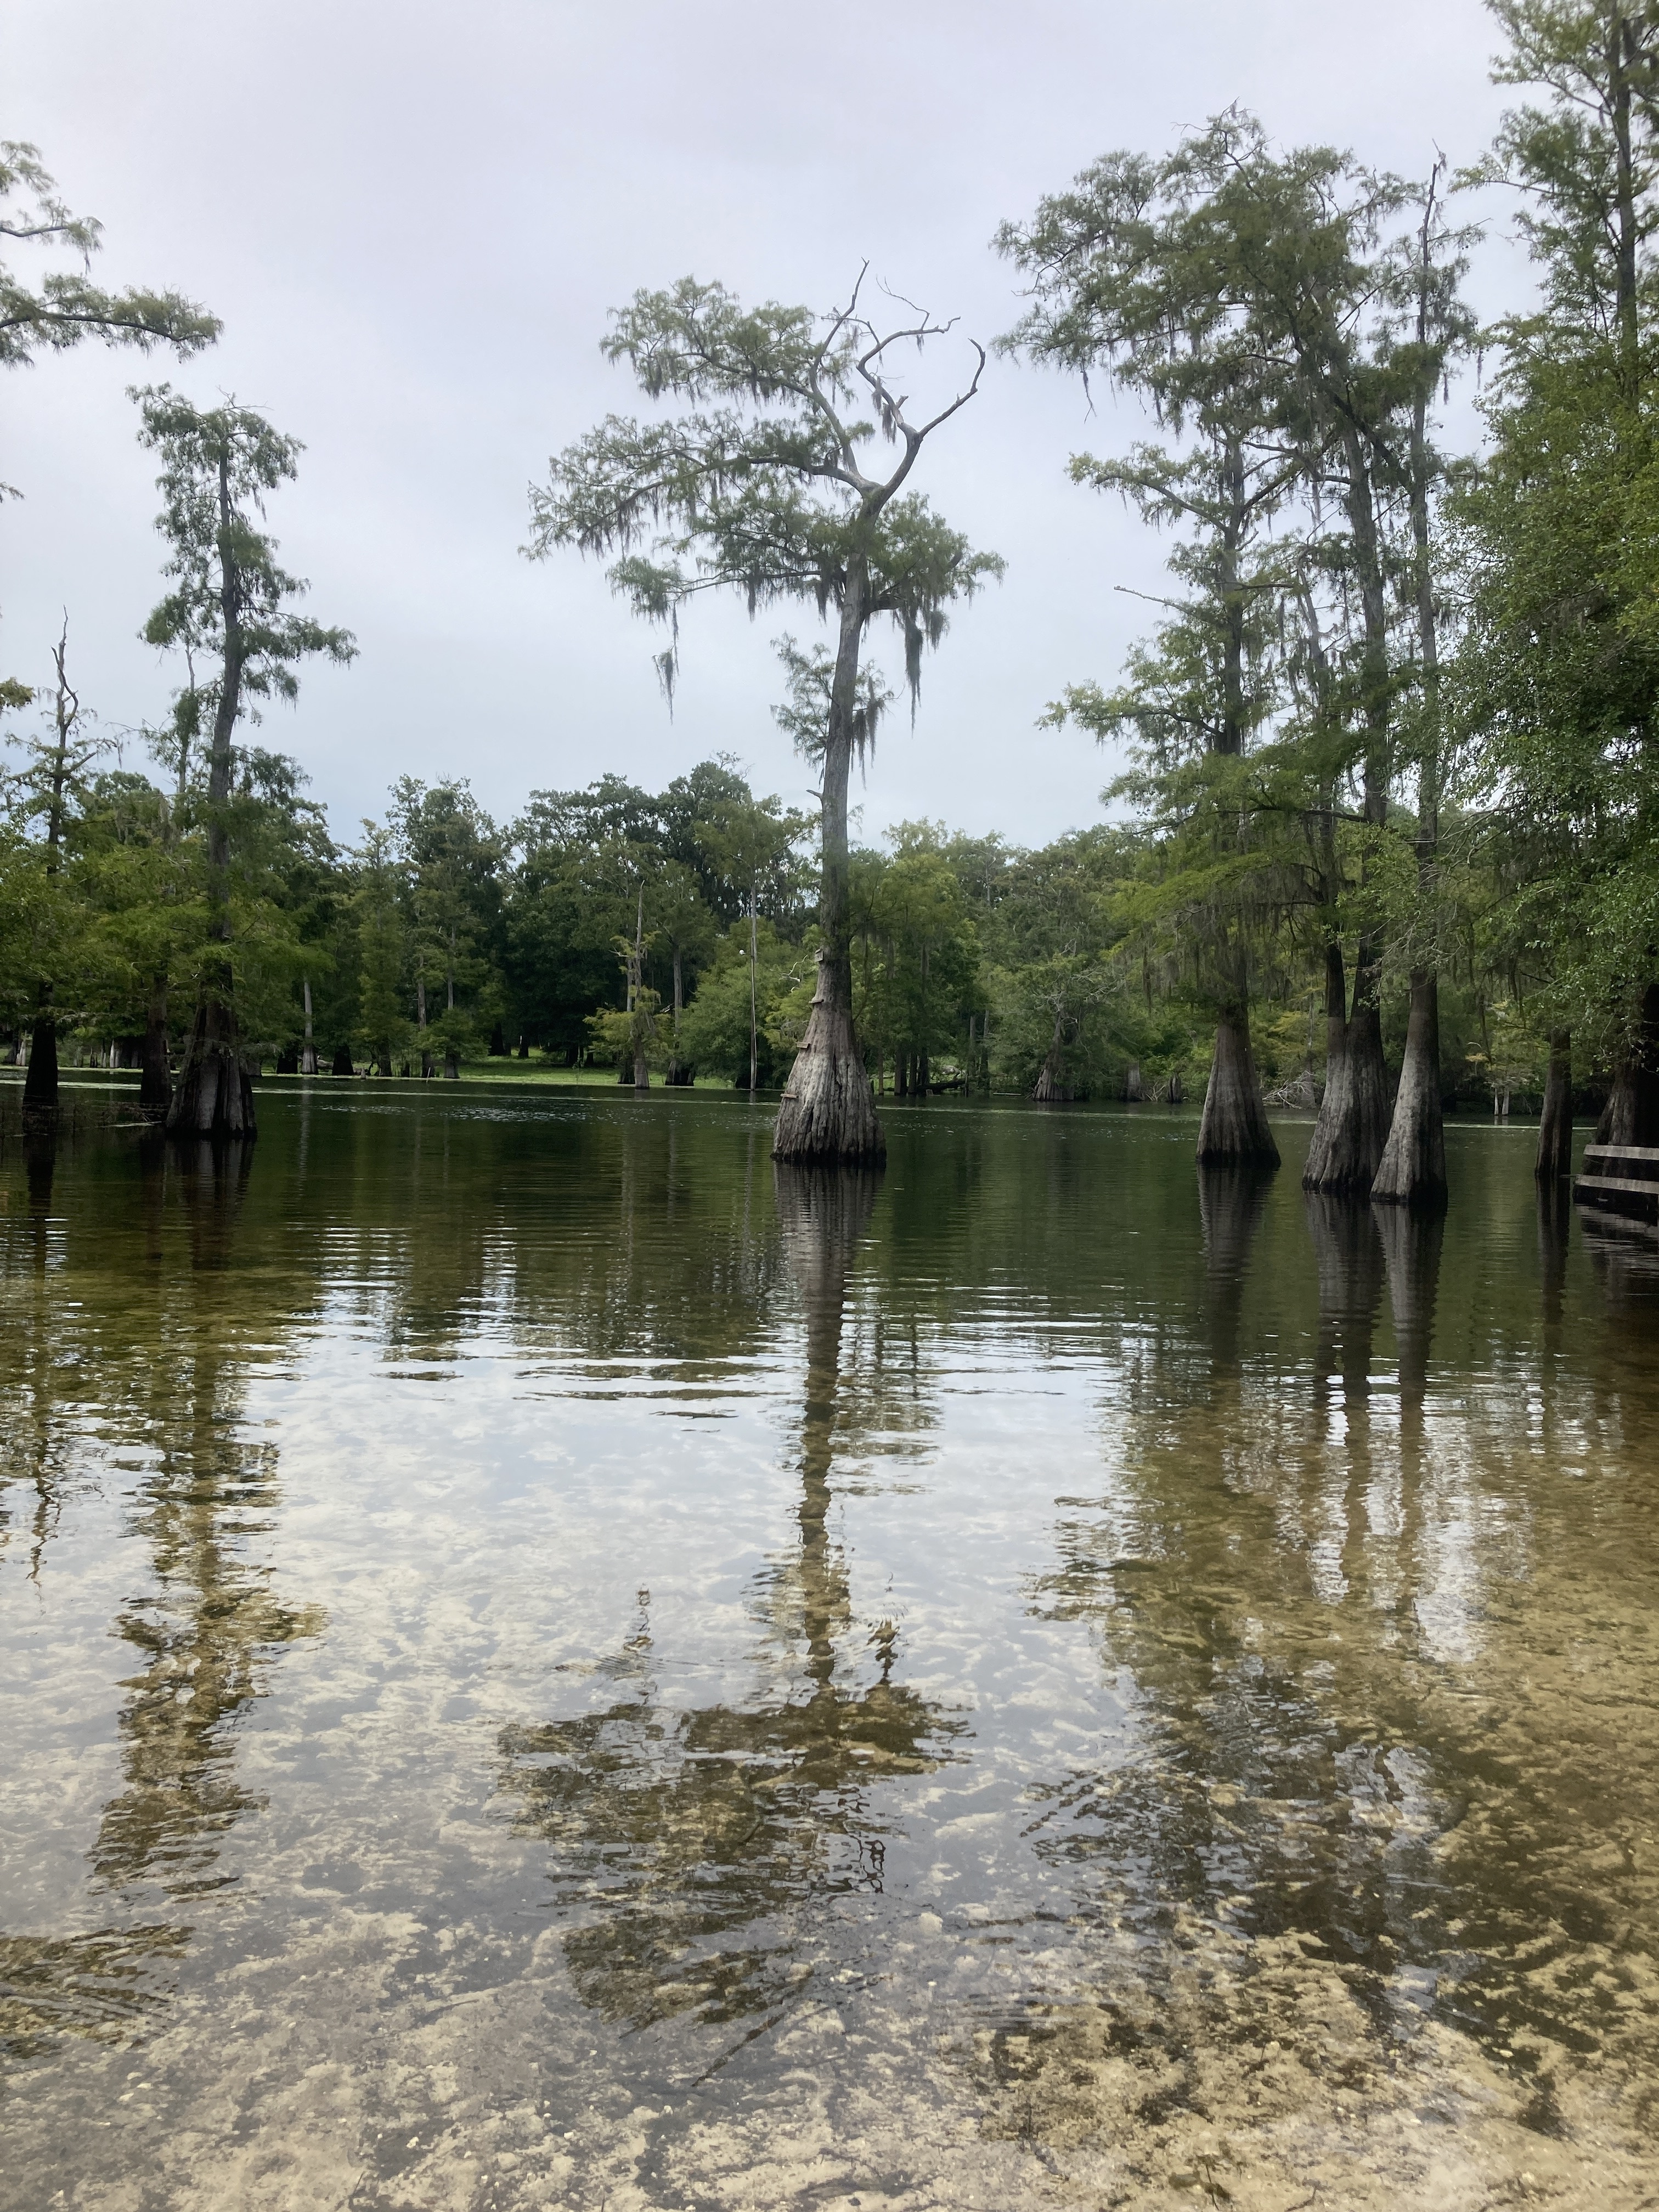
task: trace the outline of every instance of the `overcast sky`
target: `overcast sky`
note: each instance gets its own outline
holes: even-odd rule
[[[1232,100],[1253,106],[1280,140],[1338,142],[1370,161],[1421,174],[1438,144],[1458,163],[1479,154],[1503,105],[1487,76],[1497,28],[1478,0],[1144,0],[1137,6],[1064,0],[860,0],[824,9],[769,0],[10,0],[0,42],[4,136],[35,141],[69,204],[106,224],[100,281],[175,286],[223,317],[222,343],[185,366],[88,347],[7,375],[0,475],[26,495],[0,509],[0,672],[40,682],[64,608],[84,698],[112,726],[160,718],[176,677],[136,635],[159,591],[154,462],[137,447],[128,383],[167,375],[204,403],[230,392],[306,442],[301,476],[270,510],[287,565],[312,580],[310,611],[357,635],[356,664],[307,674],[297,708],[270,712],[261,741],[298,756],[344,838],[399,773],[466,776],[489,810],[510,817],[532,787],[580,785],[610,769],[653,787],[714,750],[740,755],[758,786],[800,799],[807,780],[769,714],[779,685],[769,640],[812,620],[702,605],[684,624],[681,686],[671,723],[650,665],[662,641],[611,599],[601,568],[574,555],[526,562],[526,485],[552,452],[635,395],[597,351],[608,307],[690,271],[757,297],[830,304],[868,259],[875,276],[988,342],[1017,317],[1012,271],[988,250],[991,233],[1111,147],[1158,149]],[[1084,738],[1033,727],[1065,682],[1111,676],[1149,611],[1120,588],[1158,589],[1160,546],[1114,504],[1069,484],[1067,455],[1123,447],[1140,428],[1133,410],[1051,374],[994,360],[980,398],[927,448],[921,485],[952,522],[1008,560],[1006,581],[962,611],[926,671],[917,726],[889,723],[866,793],[866,832],[921,814],[1032,842],[1095,818],[1109,763]]]

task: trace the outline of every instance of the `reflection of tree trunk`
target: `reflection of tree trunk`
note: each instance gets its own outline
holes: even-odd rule
[[[878,1184],[872,1172],[781,1164],[775,1170],[775,1210],[786,1261],[800,1294],[806,1351],[796,1540],[775,1558],[763,1583],[769,1611],[803,1656],[755,1698],[677,1711],[652,1682],[645,1626],[624,1645],[617,1671],[634,1678],[626,1699],[576,1719],[502,1731],[503,1787],[520,1803],[520,1832],[544,1833],[556,1848],[555,1877],[580,1919],[565,1933],[565,1954],[578,1994],[605,2017],[642,2028],[678,2014],[732,2027],[749,2017],[762,2033],[799,1982],[801,1923],[847,1887],[854,1856],[862,1883],[880,1889],[894,1777],[933,1772],[961,1723],[892,1679],[896,1631],[882,1622],[869,1640],[880,1658],[880,1679],[861,1684],[847,1649],[852,1615],[848,1570],[830,1522],[840,1358],[848,1275]],[[741,1237],[748,1250],[749,1190],[745,1181]]]
[[[1407,1039],[1393,1122],[1369,1193],[1374,1200],[1431,1208],[1445,1205],[1447,1188],[1442,1109],[1437,973],[1419,969],[1412,974]]]
[[[1540,1180],[1537,1192],[1538,1233],[1543,1324],[1542,1351],[1548,1359],[1559,1351],[1564,1316],[1571,1203],[1569,1189],[1557,1179]]]
[[[1208,1162],[1200,1159],[1199,1186],[1206,1267],[1209,1294],[1212,1362],[1219,1371],[1236,1367],[1244,1285],[1251,1251],[1271,1183],[1271,1171],[1233,1162]]]
[[[1396,1348],[1402,1414],[1419,1414],[1425,1393],[1444,1226],[1439,1212],[1423,1213],[1391,1207],[1377,1218],[1386,1260]]]
[[[1570,1030],[1560,1028],[1551,1031],[1548,1071],[1540,1119],[1534,1174],[1540,1182],[1553,1182],[1571,1176],[1572,1164],[1572,1087]]]
[[[38,1258],[44,1266],[55,1175],[58,1137],[56,1128],[50,1123],[25,1131],[23,1147],[29,1216]]]
[[[856,1248],[872,1211],[878,1180],[868,1171],[830,1167],[803,1168],[778,1164],[775,1168],[775,1204],[788,1261],[801,1294],[806,1334],[806,1376],[803,1406],[799,1577],[810,1674],[816,1690],[828,1685],[834,1669],[834,1636],[848,1617],[846,1572],[828,1536],[841,1346],[848,1280]]]
[[[1269,1127],[1250,1039],[1248,1004],[1242,998],[1221,1011],[1197,1146],[1200,1162],[1253,1164],[1277,1167],[1281,1158]]]
[[[1333,1377],[1340,1374],[1345,1401],[1361,1404],[1369,1395],[1372,1333],[1384,1275],[1384,1255],[1376,1218],[1368,1207],[1356,1206],[1322,1193],[1310,1192],[1304,1201],[1316,1255],[1318,1291],[1318,1331],[1316,1358],[1316,1387],[1322,1395]]]
[[[319,1618],[288,1610],[244,1555],[240,1534],[252,1505],[270,1501],[270,1470],[263,1448],[240,1437],[242,1376],[229,1316],[241,1294],[200,1279],[228,1271],[252,1152],[247,1142],[215,1145],[204,1139],[174,1149],[179,1194],[188,1213],[193,1269],[190,1305],[196,1328],[189,1355],[166,1380],[155,1422],[158,1466],[144,1484],[140,1526],[152,1549],[155,1589],[128,1601],[117,1626],[139,1655],[118,1723],[123,1788],[105,1807],[90,1859],[106,1884],[156,1883],[173,1896],[193,1896],[221,1879],[215,1864],[225,1830],[258,1802],[237,1778],[230,1733],[264,1688],[263,1678],[278,1646],[317,1632]],[[159,1257],[167,1174],[160,1139],[144,1156],[144,1212]]]

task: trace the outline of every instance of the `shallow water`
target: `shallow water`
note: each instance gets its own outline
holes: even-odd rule
[[[1444,1225],[1304,1200],[1297,1125],[1271,1183],[1198,1178],[1182,1115],[936,1105],[891,1114],[885,1176],[813,1180],[773,1170],[766,1118],[726,1097],[267,1085],[254,1157],[180,1160],[117,1129],[0,1150],[5,1479],[0,1495],[0,2196],[9,2208],[1008,2205],[1632,2206],[1659,2202],[1659,1246],[1538,1210],[1525,1129],[1454,1128]]]

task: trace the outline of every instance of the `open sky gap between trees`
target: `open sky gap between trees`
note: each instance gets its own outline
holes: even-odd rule
[[[0,1018],[33,1115],[54,1113],[63,1056],[139,1066],[143,1109],[192,1137],[252,1134],[256,1071],[447,1074],[490,1059],[779,1091],[778,1157],[870,1162],[884,1152],[878,1099],[1001,1089],[1039,1098],[1201,1098],[1200,1160],[1271,1170],[1274,1103],[1316,1112],[1310,1186],[1383,1203],[1443,1204],[1448,1105],[1537,1103],[1540,1178],[1568,1174],[1576,1109],[1616,1145],[1659,1146],[1658,474],[1654,468],[1659,9],[1595,0],[1494,0],[1513,106],[1489,149],[1400,178],[1331,146],[1282,147],[1237,108],[1160,148],[1114,150],[996,234],[1012,290],[1009,329],[976,339],[860,273],[834,308],[743,301],[708,276],[633,295],[602,339],[636,405],[568,439],[531,490],[526,553],[548,570],[589,556],[658,636],[665,713],[680,679],[679,635],[711,593],[781,617],[775,715],[818,779],[811,812],[757,794],[730,754],[692,764],[656,793],[609,775],[578,790],[533,790],[509,823],[489,818],[465,779],[400,779],[353,841],[338,839],[294,761],[258,742],[312,661],[353,658],[351,633],[313,615],[270,526],[302,445],[228,394],[206,406],[164,378],[133,388],[140,439],[160,463],[161,598],[134,623],[177,672],[170,716],[136,732],[102,720],[76,689],[75,609],[42,652],[50,676],[0,684],[9,744],[0,839]],[[1115,670],[1057,670],[1045,726],[1089,732],[1125,760],[1101,823],[1032,851],[923,819],[869,836],[883,746],[921,706],[926,662],[1003,570],[929,501],[933,441],[969,441],[985,375],[1054,374],[1121,395],[1142,433],[1120,452],[1063,456],[1079,493],[1124,502],[1168,548],[1141,641]],[[172,292],[96,285],[99,225],[72,212],[32,145],[0,148],[0,362],[23,370],[82,343],[156,355],[193,377],[220,331],[210,311]],[[1470,306],[1473,187],[1503,190],[1532,257],[1534,290],[1484,322]],[[1480,449],[1450,450],[1442,424],[1468,388],[1479,392]],[[902,647],[905,696],[896,698],[872,652],[889,635]]]

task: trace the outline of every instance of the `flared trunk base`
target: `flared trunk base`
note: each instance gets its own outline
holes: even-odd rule
[[[1434,1210],[1446,1204],[1447,1188],[1441,1088],[1437,977],[1420,972],[1413,975],[1406,1049],[1389,1133],[1369,1192],[1373,1201]]]
[[[1226,1011],[1219,1021],[1197,1145],[1197,1158],[1204,1164],[1269,1168],[1278,1167],[1281,1157],[1269,1126],[1249,1036],[1248,1011],[1241,1008]]]
[[[772,1156],[775,1160],[800,1163],[839,1161],[874,1164],[884,1161],[886,1147],[869,1076],[854,1040],[849,1012],[827,1003],[826,968],[820,961],[818,985],[808,1024],[781,1101]]]
[[[59,1104],[58,1058],[55,1024],[50,1019],[37,1020],[32,1029],[22,1103],[25,1114],[41,1115],[56,1112]]]
[[[168,1134],[182,1139],[228,1139],[252,1138],[257,1133],[251,1073],[241,1060],[234,1013],[223,1005],[208,1004],[198,1009],[167,1116]]]
[[[1385,1147],[1390,1116],[1387,1073],[1376,1008],[1362,1007],[1347,1024],[1341,1054],[1331,1068],[1303,1177],[1304,1188],[1358,1197],[1368,1196]]]

